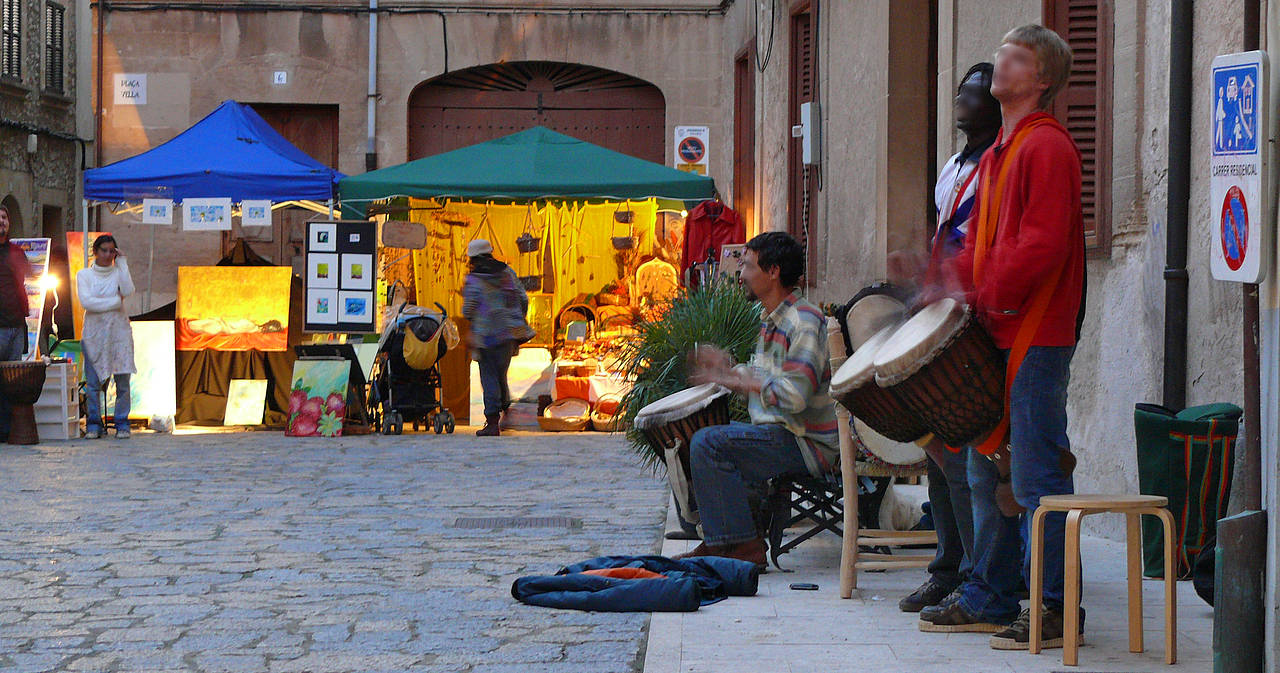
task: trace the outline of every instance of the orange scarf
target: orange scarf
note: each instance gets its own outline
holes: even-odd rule
[[[1010,169],[1022,144],[1031,130],[1044,125],[1057,125],[1051,118],[1043,117],[1024,124],[1015,134],[1004,151],[1006,155],[993,186],[991,170],[984,171],[979,183],[979,211],[975,230],[970,234],[976,236],[973,264],[973,286],[978,287],[987,258],[996,236],[1000,205],[1008,182]],[[1006,443],[1009,432],[1011,390],[1018,371],[1041,325],[1064,265],[1059,265],[1035,291],[1030,309],[1021,322],[1009,355],[1006,372],[1003,416],[991,434],[974,448],[980,453],[990,457]]]

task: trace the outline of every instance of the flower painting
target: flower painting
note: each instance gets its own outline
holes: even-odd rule
[[[292,379],[293,383],[288,408],[289,415],[286,430],[286,436],[319,436],[330,437],[341,436],[343,419],[345,415],[346,395],[351,364],[345,360],[314,360],[300,359],[295,361]]]

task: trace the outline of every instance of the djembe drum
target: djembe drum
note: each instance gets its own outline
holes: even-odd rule
[[[891,391],[882,388],[875,382],[876,372],[873,363],[876,355],[892,336],[897,327],[889,325],[864,342],[839,368],[831,379],[830,392],[833,398],[878,434],[898,442],[912,442],[929,433],[929,429],[916,411],[908,406]]]
[[[927,306],[902,325],[876,353],[873,365],[876,383],[902,401],[940,439],[950,446],[961,447],[982,439],[998,424],[1004,412],[1005,360],[986,331],[974,318],[970,308],[949,297]]]
[[[696,504],[692,495],[689,444],[694,434],[703,427],[729,424],[729,390],[717,384],[708,383],[681,391],[660,399],[638,410],[632,425],[644,435],[650,445],[663,460],[667,468],[667,476],[675,497],[678,511],[683,520],[695,524],[699,522]]]
[[[12,411],[11,427],[8,442],[12,444],[37,444],[39,440],[33,406],[40,396],[44,385],[47,365],[42,361],[0,361],[0,395],[4,395],[11,405]]]

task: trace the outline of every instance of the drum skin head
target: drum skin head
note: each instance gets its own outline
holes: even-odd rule
[[[908,315],[906,305],[891,296],[880,294],[871,294],[860,299],[850,308],[846,317],[850,343],[855,352],[872,337],[888,326],[900,324]]]
[[[718,398],[729,393],[728,389],[714,383],[709,383],[683,390],[655,401],[644,407],[637,413],[633,421],[634,427],[640,430],[651,429],[665,424],[675,419],[683,418],[705,408]]]
[[[876,371],[873,364],[877,353],[888,341],[897,329],[896,325],[891,325],[885,327],[864,342],[839,368],[832,377],[830,387],[833,396],[838,396],[868,383],[874,378]]]
[[[852,421],[859,440],[868,452],[881,461],[894,466],[909,466],[918,464],[926,460],[926,453],[917,443],[897,442],[877,433],[855,416]]]
[[[877,383],[886,387],[902,381],[931,361],[938,351],[947,344],[966,323],[968,308],[951,298],[944,298],[925,307],[899,328],[876,354],[873,365],[876,371]]]

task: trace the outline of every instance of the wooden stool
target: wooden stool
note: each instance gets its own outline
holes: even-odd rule
[[[1031,544],[1032,548],[1030,587],[1031,591],[1029,651],[1034,654],[1040,652],[1043,590],[1043,557],[1044,519],[1051,512],[1067,512],[1064,550],[1063,665],[1078,666],[1079,629],[1079,609],[1081,592],[1080,539],[1080,521],[1086,515],[1110,512],[1126,514],[1127,523],[1128,615],[1130,652],[1143,653],[1142,580],[1142,556],[1141,515],[1145,514],[1159,517],[1163,524],[1164,537],[1165,625],[1165,663],[1176,663],[1176,566],[1174,558],[1174,518],[1167,508],[1167,498],[1162,496],[1132,495],[1079,494],[1042,497],[1032,520]]]

